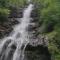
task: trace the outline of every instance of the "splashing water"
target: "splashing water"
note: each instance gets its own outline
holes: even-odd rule
[[[24,56],[24,51],[26,46],[29,42],[29,35],[27,30],[26,30],[28,27],[30,23],[30,18],[31,12],[33,9],[33,5],[31,4],[24,10],[23,14],[23,18],[19,19],[21,22],[21,23],[15,26],[13,31],[9,36],[4,38],[4,39],[1,40],[0,45],[0,60],[23,60]]]

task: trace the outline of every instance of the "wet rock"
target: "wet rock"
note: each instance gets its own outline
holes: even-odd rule
[[[23,14],[23,8],[11,7],[10,9],[11,11],[9,17],[10,18],[22,18]]]
[[[38,36],[33,35],[32,37],[32,34],[29,41],[29,45],[35,46],[42,45],[48,47],[48,40],[47,36],[42,35]]]
[[[38,9],[34,8],[31,14],[32,19],[33,18],[38,17],[37,10]]]
[[[35,17],[31,19],[32,24],[33,22],[37,23],[38,21],[38,17]]]
[[[51,60],[51,56],[49,52],[47,47],[45,47],[42,45],[34,46],[36,47],[29,45],[28,44],[25,50],[25,55],[24,60]]]
[[[39,36],[32,39],[31,39],[29,43],[26,47],[25,51],[25,55],[24,60],[51,60],[51,54],[49,53],[48,46],[48,40],[46,36],[44,35],[39,35]],[[38,38],[38,39],[37,40],[37,38]]]
[[[32,31],[36,29],[37,29],[37,25],[35,24],[30,24],[28,27],[28,31]]]
[[[19,23],[18,21],[12,18],[11,20],[10,17],[8,21],[3,23],[4,24],[0,24],[0,38],[3,38],[4,36],[8,36],[11,31],[13,30],[12,26]]]

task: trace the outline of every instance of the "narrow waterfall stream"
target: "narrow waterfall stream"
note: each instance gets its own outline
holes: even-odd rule
[[[22,22],[21,23],[17,25],[12,29],[14,29],[11,34],[7,37],[3,38],[0,43],[0,60],[23,60],[24,58],[24,52],[25,48],[29,42],[30,38],[28,37],[30,36],[27,30],[30,23],[31,24],[30,22],[31,18],[30,16],[34,6],[32,5],[34,4],[28,4],[30,5],[26,8],[25,9],[23,13],[23,18],[21,18],[18,20]]]

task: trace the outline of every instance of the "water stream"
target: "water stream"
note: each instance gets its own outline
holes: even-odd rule
[[[29,4],[29,6],[28,7],[24,9],[23,16],[23,18],[19,18],[19,22],[20,21],[22,22],[17,25],[13,27],[13,31],[12,32],[9,36],[2,39],[0,43],[0,60],[23,60],[24,58],[24,51],[26,47],[29,42],[30,38],[28,37],[30,36],[28,31],[27,30],[28,26],[32,23],[30,23],[31,17],[30,16],[33,9],[33,4]]]

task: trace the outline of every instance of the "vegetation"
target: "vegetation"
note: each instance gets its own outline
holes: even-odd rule
[[[47,35],[49,40],[49,46],[48,46],[50,53],[51,51],[52,56],[54,56],[55,60],[60,60],[60,0],[32,0],[33,3],[34,1],[34,5],[35,3],[38,7],[37,12],[38,10],[39,15],[38,13],[39,22],[38,23],[40,24],[40,28],[39,33],[41,33]],[[0,0],[0,22],[3,21],[7,20],[2,18],[4,18],[9,15],[10,11],[9,8],[12,4],[12,6],[23,7],[24,5],[25,3],[26,5],[26,0]],[[53,58],[52,57],[52,59],[53,59]]]
[[[35,1],[36,4],[39,5],[41,6],[38,8],[39,15],[40,19],[39,17],[39,22],[41,22],[43,23],[39,25],[41,25],[40,28],[40,33],[46,34],[48,36],[49,42],[49,46],[48,46],[50,53],[51,51],[52,56],[55,56],[51,59],[54,60],[52,59],[59,60],[60,60],[60,1],[58,0],[37,0],[39,1],[34,0],[32,1]],[[39,3],[40,4],[38,4],[38,3]]]
[[[8,15],[9,15],[11,10],[10,11],[10,7],[23,7],[26,2],[25,0],[0,0],[0,22],[3,22],[7,20],[8,19],[6,19]]]

